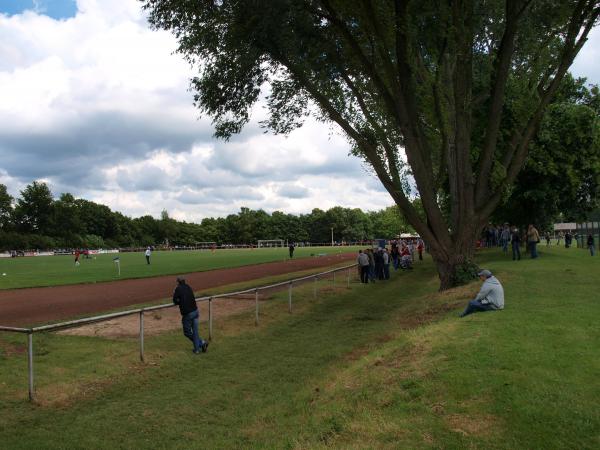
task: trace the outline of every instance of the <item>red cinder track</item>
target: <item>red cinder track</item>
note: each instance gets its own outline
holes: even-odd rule
[[[175,286],[175,275],[89,284],[9,290],[0,291],[0,325],[22,327],[42,324],[52,321],[63,320],[76,316],[97,314],[109,310],[170,297]],[[353,260],[355,253],[345,253],[339,255],[314,258],[305,258],[226,269],[185,274],[189,284],[197,291],[240,282],[309,269],[328,266],[341,262]]]

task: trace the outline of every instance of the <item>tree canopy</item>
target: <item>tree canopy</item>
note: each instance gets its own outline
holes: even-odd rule
[[[142,0],[152,26],[173,31],[179,42],[179,52],[195,65],[199,73],[192,81],[197,108],[213,117],[217,137],[228,139],[249,121],[250,108],[259,100],[262,89],[268,84],[267,105],[270,115],[262,124],[275,133],[286,133],[302,124],[304,118],[314,110],[321,120],[337,124],[352,144],[354,154],[366,160],[412,226],[427,240],[438,268],[442,288],[453,286],[458,267],[470,263],[475,237],[510,189],[527,157],[529,145],[564,76],[600,15],[598,0],[452,0],[444,3],[437,0],[258,0],[239,1]],[[410,200],[412,185],[416,186],[426,218],[420,217]]]
[[[585,79],[574,80],[569,74],[565,79],[554,102],[550,106],[542,122],[537,136],[533,142],[523,170],[519,175],[508,199],[494,214],[496,221],[501,222],[507,221],[521,225],[536,223],[543,228],[549,226],[560,216],[563,221],[584,221],[591,211],[600,205],[600,92],[597,86],[593,86],[589,89],[585,87]]]

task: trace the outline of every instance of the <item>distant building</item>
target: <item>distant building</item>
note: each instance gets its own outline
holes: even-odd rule
[[[577,229],[579,224],[573,223],[555,223],[553,227],[555,233],[560,232],[566,233],[564,232],[569,231],[573,232]]]

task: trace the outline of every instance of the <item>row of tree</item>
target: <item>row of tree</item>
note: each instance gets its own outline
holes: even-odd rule
[[[55,200],[47,184],[34,181],[23,190],[16,201],[8,194],[6,186],[0,184],[0,250],[90,247],[133,247],[168,243],[172,245],[194,245],[200,242],[212,242],[232,244],[251,244],[260,239],[282,239],[299,242],[330,242],[332,233],[335,241],[353,241],[381,237],[388,237],[412,230],[395,206],[378,211],[366,213],[359,209],[335,207],[326,211],[316,208],[309,214],[294,215],[276,211],[270,214],[262,210],[254,210],[244,207],[237,213],[223,218],[204,218],[200,224],[174,220],[165,209],[158,220],[148,214],[138,218],[130,218],[103,205],[65,193]]]

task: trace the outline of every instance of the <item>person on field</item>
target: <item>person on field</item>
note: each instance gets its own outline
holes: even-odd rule
[[[80,256],[80,251],[78,250],[76,250],[74,254],[75,257],[74,262],[75,266],[79,266],[80,264],[79,260]]]
[[[289,248],[289,256],[291,260],[293,258],[293,254],[295,249],[295,247],[294,243],[290,243]]]
[[[527,242],[529,249],[531,258],[534,259],[538,257],[537,249],[537,245],[540,241],[540,237],[538,231],[533,224],[529,224],[527,235]]]
[[[173,294],[173,303],[179,306],[182,322],[183,333],[193,344],[193,353],[197,354],[201,352],[206,353],[208,346],[208,342],[203,340],[199,335],[198,325],[199,323],[199,314],[193,290],[186,282],[184,276],[178,276],[176,280],[177,284]]]
[[[589,234],[587,238],[587,244],[588,248],[590,251],[591,256],[594,256],[595,254],[595,245],[594,238],[592,234]]]
[[[502,285],[497,278],[493,276],[489,270],[486,269],[479,271],[478,276],[483,283],[478,294],[477,295],[474,300],[470,301],[460,317],[464,317],[475,312],[481,312],[493,310],[502,310],[504,307],[504,293]]]
[[[359,254],[357,260],[360,272],[360,278],[362,283],[368,284],[369,280],[369,271],[370,267],[369,258],[366,252],[359,250],[358,252]]]
[[[148,246],[145,252],[145,256],[147,263],[147,265],[150,265],[150,261],[151,251],[150,247]]]
[[[544,237],[545,237],[547,247],[548,246],[550,246],[551,236],[550,238],[550,233],[548,232],[546,232]]]
[[[521,259],[520,248],[521,239],[520,234],[517,228],[518,227],[513,227],[511,234],[512,257],[513,260],[519,260]]]

